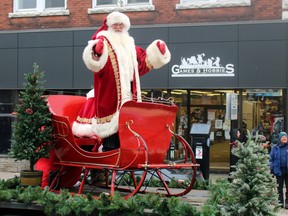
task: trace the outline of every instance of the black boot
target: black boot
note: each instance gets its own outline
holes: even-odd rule
[[[278,200],[279,205],[283,208],[284,206],[284,202],[283,195],[279,195]]]
[[[108,151],[119,148],[120,146],[119,134],[117,133],[116,133],[112,135],[103,139],[103,152]]]
[[[286,199],[285,202],[285,207],[284,205],[285,209],[288,209],[288,199]]]

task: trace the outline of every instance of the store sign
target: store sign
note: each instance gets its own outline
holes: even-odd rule
[[[234,71],[234,64],[228,63],[230,64],[222,65],[220,61],[220,57],[211,57],[205,58],[206,54],[202,53],[203,54],[197,54],[196,56],[186,57],[188,58],[182,57],[181,58],[181,64],[179,65],[173,65],[172,68],[172,77],[233,77],[235,76]]]

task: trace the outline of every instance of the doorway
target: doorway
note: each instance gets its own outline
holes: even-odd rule
[[[230,162],[230,134],[229,136],[230,129],[225,127],[225,115],[226,109],[225,105],[192,105],[190,109],[190,116],[191,121],[190,123],[191,127],[194,123],[206,123],[211,125],[210,138],[210,171],[225,172],[229,172]]]

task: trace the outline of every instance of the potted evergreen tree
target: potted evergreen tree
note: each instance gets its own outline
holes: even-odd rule
[[[21,185],[41,185],[42,171],[38,171],[34,169],[34,166],[40,158],[48,158],[51,149],[52,133],[52,126],[51,115],[47,104],[46,99],[43,95],[45,90],[44,87],[44,72],[39,72],[39,66],[35,62],[33,66],[34,70],[32,73],[25,74],[24,90],[19,92],[19,102],[16,107],[15,112],[17,120],[13,122],[12,128],[13,128],[11,148],[10,147],[9,155],[17,160],[28,160],[30,164],[30,170],[21,170],[20,173]],[[38,177],[38,180],[29,180],[30,175]]]

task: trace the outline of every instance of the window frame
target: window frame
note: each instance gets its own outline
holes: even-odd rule
[[[17,12],[35,11],[39,11],[52,10],[65,10],[67,7],[67,0],[64,0],[64,4],[63,7],[50,7],[46,8],[46,0],[42,1],[44,0],[35,0],[36,2],[36,7],[34,8],[30,8],[24,9],[20,8],[19,4],[19,0],[14,0],[13,3],[13,9],[14,13]]]
[[[211,8],[228,7],[232,7],[251,6],[251,0],[209,0],[179,0],[179,4],[176,4],[176,8],[177,10],[184,9],[192,9]]]
[[[36,0],[36,7],[34,8],[27,8],[25,9],[19,8],[19,0],[13,0],[13,12],[8,14],[8,17],[11,18],[29,17],[42,16],[53,16],[70,15],[70,13],[68,9],[67,8],[67,0],[64,0],[64,6],[62,7],[47,7],[46,9],[46,0]]]
[[[128,3],[128,0],[118,0],[117,3],[117,4],[97,5],[97,0],[92,0],[92,8],[89,8],[88,10],[88,14],[107,13],[108,13],[112,12],[116,10],[121,12],[136,11],[153,11],[155,10],[155,6],[153,4],[153,0],[147,0],[147,3]]]

